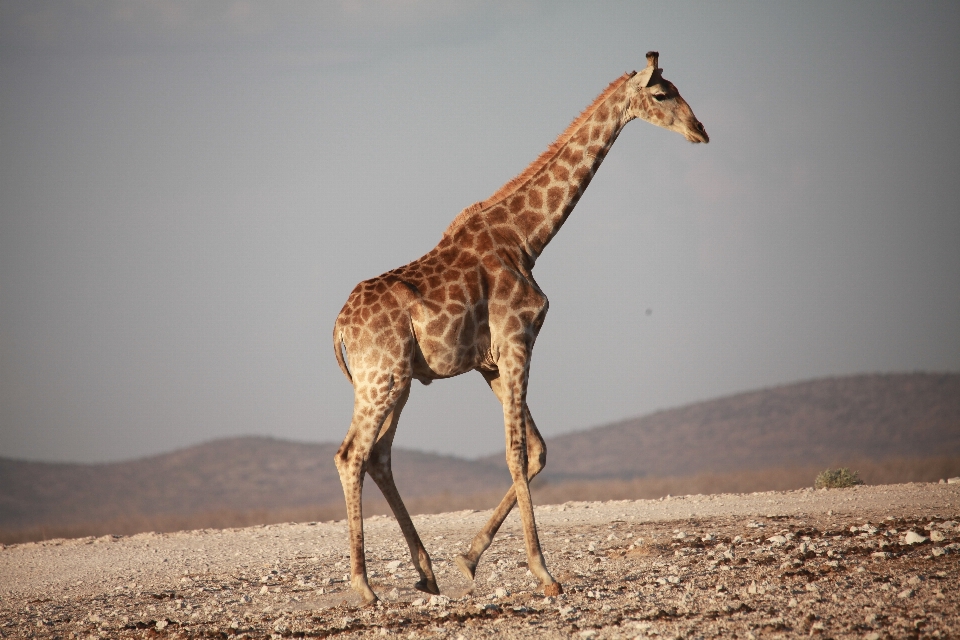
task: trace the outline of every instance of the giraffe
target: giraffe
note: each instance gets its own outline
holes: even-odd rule
[[[391,469],[391,448],[399,419],[414,379],[426,384],[476,369],[502,404],[506,439],[506,457],[513,484],[467,551],[455,559],[466,578],[473,580],[477,563],[514,505],[519,505],[529,569],[541,583],[545,596],[561,594],[562,588],[546,569],[536,526],[528,482],[546,465],[546,447],[526,403],[531,353],[548,309],[548,300],[532,276],[534,263],[574,208],[623,127],[636,117],[679,133],[692,143],[709,142],[708,134],[673,84],[663,78],[657,52],[648,52],[646,69],[625,74],[610,84],[531,165],[487,199],[466,208],[453,220],[434,249],[415,261],[356,285],[339,314],[333,332],[334,349],[340,368],[355,389],[352,422],[335,458],[346,502],[351,562],[351,586],[367,604],[378,601],[367,580],[361,500],[364,473],[369,473],[390,505],[404,536],[419,578],[414,587],[429,594],[440,594],[431,561],[396,488]]]

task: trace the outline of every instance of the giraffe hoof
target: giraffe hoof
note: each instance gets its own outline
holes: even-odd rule
[[[474,580],[476,564],[470,561],[464,555],[459,555],[455,557],[455,562],[462,573],[470,580]]]
[[[440,591],[435,580],[422,579],[414,585],[416,590],[434,595],[439,595]]]
[[[376,604],[379,600],[375,593],[374,593],[365,580],[361,580],[351,579],[351,589],[358,594],[362,600],[364,606],[372,605]]]
[[[360,596],[363,601],[362,606],[374,606],[380,601],[376,594],[369,588],[365,590],[354,589]]]
[[[563,593],[563,590],[561,584],[556,582],[550,584],[544,585],[544,596],[558,596]]]

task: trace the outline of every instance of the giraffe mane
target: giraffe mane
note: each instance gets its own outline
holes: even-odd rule
[[[574,135],[584,122],[588,120],[606,99],[638,72],[632,71],[624,74],[609,84],[607,88],[571,122],[555,141],[520,173],[506,183],[492,195],[486,199],[475,203],[467,207],[452,221],[444,235],[447,235],[459,228],[469,215],[487,208],[501,201],[516,191],[554,158]]]

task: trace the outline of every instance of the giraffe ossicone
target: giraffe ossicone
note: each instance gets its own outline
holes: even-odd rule
[[[415,588],[433,594],[440,593],[429,557],[395,486],[391,466],[391,448],[398,422],[414,379],[426,383],[478,370],[503,406],[507,459],[513,485],[456,565],[472,580],[478,561],[514,505],[519,505],[529,570],[539,579],[546,595],[558,595],[563,589],[545,568],[528,483],[546,464],[546,447],[526,403],[531,352],[548,309],[548,301],[531,274],[536,260],[569,216],[623,127],[636,117],[681,134],[692,143],[709,142],[706,132],[674,85],[663,78],[656,52],[648,52],[646,69],[621,76],[606,88],[531,165],[487,199],[464,209],[449,226],[437,246],[418,260],[356,285],[338,316],[332,337],[339,366],[355,389],[353,419],[335,458],[346,501],[351,559],[351,586],[369,604],[377,599],[367,580],[361,504],[363,473],[369,473],[383,493],[400,526],[420,578]]]

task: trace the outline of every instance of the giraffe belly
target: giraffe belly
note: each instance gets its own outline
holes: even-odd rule
[[[433,323],[423,326],[414,320],[414,330],[417,346],[413,366],[413,376],[422,381],[451,377],[476,369],[490,353],[490,338],[489,329],[486,323],[479,327],[468,321],[450,319],[446,331],[438,332],[430,332],[427,328],[436,329],[437,324]]]

